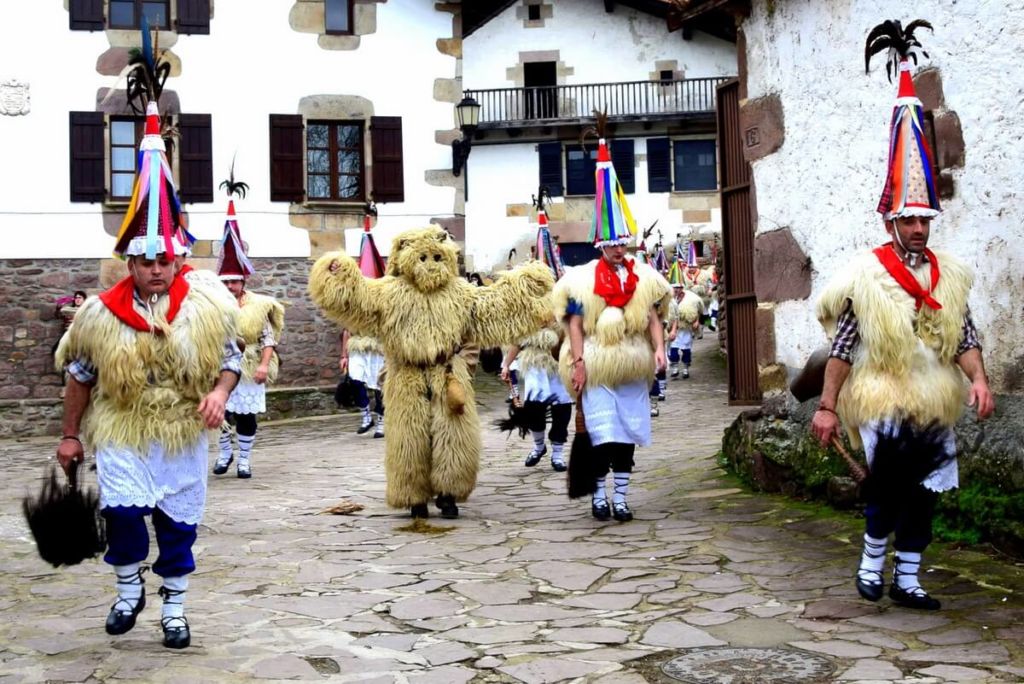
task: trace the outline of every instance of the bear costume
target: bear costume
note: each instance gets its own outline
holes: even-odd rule
[[[394,239],[385,278],[365,279],[356,261],[342,252],[328,253],[318,259],[311,270],[309,288],[312,299],[332,320],[380,340],[387,368],[383,391],[391,426],[385,440],[386,501],[391,508],[411,508],[413,517],[427,517],[427,503],[434,495],[444,517],[458,517],[456,503],[466,500],[475,486],[482,444],[470,369],[460,350],[471,343],[486,348],[510,344],[531,334],[547,322],[551,314],[549,294],[554,283],[550,269],[539,263],[529,263],[503,276],[493,286],[475,287],[458,275],[458,248],[445,230],[437,226],[403,232]]]

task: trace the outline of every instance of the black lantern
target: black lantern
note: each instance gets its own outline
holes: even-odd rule
[[[453,159],[453,175],[459,176],[465,164],[471,149],[473,135],[479,124],[481,105],[471,96],[467,95],[455,106],[459,127],[463,135],[463,139],[452,141]]]

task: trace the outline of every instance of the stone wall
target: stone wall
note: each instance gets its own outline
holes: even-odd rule
[[[988,541],[1008,553],[1024,558],[1024,398],[1017,395],[999,395],[997,399],[997,413],[981,424],[970,411],[955,425],[961,488],[941,495],[936,530],[940,538],[957,541]],[[789,396],[775,396],[759,408],[742,413],[727,430],[723,439],[723,458],[727,467],[757,490],[782,493],[788,496],[826,500],[838,509],[859,505],[857,488],[840,456],[832,449],[824,450],[810,434],[809,426],[818,398],[799,404]],[[863,464],[863,453],[853,454]]]
[[[101,290],[101,269],[104,273],[103,282],[109,282],[111,271],[121,267],[104,260],[0,260],[0,301],[4,302],[0,316],[0,436],[51,434],[59,430],[61,376],[53,369],[52,350],[62,331],[61,321],[55,314],[54,301],[78,288],[94,294]],[[249,281],[249,289],[273,296],[286,303],[286,330],[279,347],[282,366],[277,386],[281,388],[304,388],[315,393],[316,388],[333,388],[338,376],[337,361],[339,353],[338,328],[320,315],[306,295],[310,261],[305,258],[253,259],[258,274]],[[318,400],[292,402],[279,411],[282,417],[294,417],[299,410],[317,414],[330,411],[330,404]],[[196,266],[206,266],[199,259]]]
[[[878,1],[850,0],[841,3],[752,0],[750,16],[743,20],[740,62],[746,65],[748,97],[743,104],[741,123],[756,188],[757,239],[755,245],[758,302],[765,306],[758,325],[774,330],[774,357],[777,370],[798,369],[826,339],[814,315],[814,303],[828,280],[842,271],[852,256],[887,240],[876,207],[886,168],[888,128],[897,88],[885,78],[884,55],[876,56],[867,75],[861,53],[865,34],[880,20]],[[1024,205],[1020,200],[1019,170],[1024,164],[1024,146],[1003,143],[1017,138],[1021,98],[1003,98],[995,107],[987,93],[1019,93],[1024,79],[1011,54],[999,49],[975,29],[996,20],[1004,32],[1019,34],[1024,28],[1024,6],[1014,3],[996,5],[927,0],[916,4],[915,13],[942,29],[919,35],[929,56],[915,72],[915,83],[924,108],[933,119],[943,214],[933,222],[930,247],[957,253],[977,274],[969,303],[985,349],[986,364],[995,391],[1012,394],[1024,393],[1024,359],[1019,342],[1024,332]],[[776,382],[764,390],[783,390],[784,382]]]

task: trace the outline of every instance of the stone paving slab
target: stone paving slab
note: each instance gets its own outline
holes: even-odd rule
[[[741,409],[727,406],[722,370],[709,337],[697,343],[693,380],[669,382],[669,399],[654,422],[654,447],[639,450],[630,500],[638,518],[630,524],[592,519],[588,502],[566,499],[564,477],[545,466],[522,467],[529,443],[486,429],[479,485],[457,520],[430,519],[431,524],[449,529],[433,536],[404,531],[408,515],[384,506],[383,441],[356,436],[354,414],[262,425],[257,436],[253,480],[212,476],[187,606],[194,645],[181,654],[160,646],[158,579],[147,576],[150,602],[130,634],[108,637],[101,626],[112,599],[111,572],[98,561],[56,571],[39,561],[20,514],[19,498],[36,489],[54,441],[0,442],[0,461],[9,495],[0,500],[0,681],[165,682],[310,681],[439,684],[576,681],[609,684],[668,683],[657,667],[684,649],[720,646],[787,646],[821,654],[836,664],[836,682],[1024,681],[1024,570],[976,549],[933,548],[926,556],[924,582],[945,604],[942,612],[927,614],[860,600],[852,586],[862,522],[788,500],[746,492],[719,469],[714,459],[724,428]],[[484,376],[478,380],[481,421],[485,426],[506,412],[501,384]],[[366,508],[347,517],[320,514],[343,498]]]

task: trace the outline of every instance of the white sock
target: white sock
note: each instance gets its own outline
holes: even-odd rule
[[[667,384],[667,380],[659,378],[658,380],[659,394],[666,394]]]
[[[545,450],[545,434],[543,430],[539,431],[531,431],[532,436],[534,444],[534,450],[538,452]]]
[[[613,472],[613,479],[614,488],[613,495],[613,503],[617,504],[626,503],[626,498],[628,491],[631,473],[627,472]]]
[[[116,577],[116,587],[118,598],[116,606],[119,611],[126,613],[134,611],[142,595],[144,584],[140,572],[140,562],[130,564],[113,566]]]
[[[592,497],[593,503],[607,502],[605,487],[606,476],[602,475],[596,479],[596,487]]]
[[[922,555],[914,552],[907,552],[896,550],[894,561],[894,581],[898,587],[909,593],[922,595],[926,593],[921,586],[918,578],[918,574]]]
[[[219,448],[220,454],[218,460],[220,462],[226,462],[232,457],[232,428],[226,425],[221,428],[219,440]]]
[[[188,576],[181,576],[179,577],[167,577],[163,578],[163,591],[161,592],[164,598],[161,614],[162,618],[182,618],[184,615],[184,602],[188,586]]]
[[[560,443],[552,442],[551,458],[552,462],[564,462],[563,451],[564,447],[564,443]]]
[[[239,463],[240,467],[242,464],[249,465],[252,446],[255,439],[255,435],[250,435],[248,436],[239,434],[237,437],[239,449]]]
[[[869,584],[881,584],[881,573],[883,569],[887,546],[887,538],[876,538],[864,533],[864,546],[858,574],[860,580]]]

